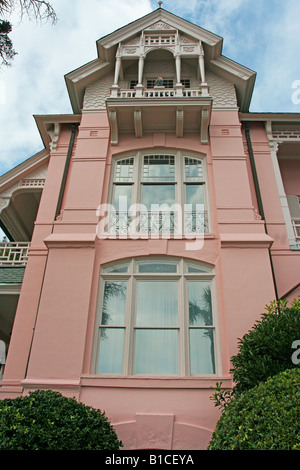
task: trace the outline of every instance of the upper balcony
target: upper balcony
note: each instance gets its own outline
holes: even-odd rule
[[[212,104],[212,98],[208,95],[206,86],[195,88],[185,88],[184,85],[178,85],[172,88],[167,88],[163,86],[158,86],[151,88],[146,88],[142,85],[137,85],[132,89],[123,89],[116,86],[111,88],[110,98],[106,101],[111,129],[111,144],[118,144],[119,133],[126,133],[133,132],[136,137],[142,137],[145,133],[158,132],[174,132],[177,137],[183,137],[184,132],[199,132],[201,143],[206,144],[208,141],[208,130],[210,119]]]
[[[175,132],[177,137],[182,137],[185,132],[198,132],[203,145],[208,142],[208,132],[213,98],[209,94],[209,88],[206,82],[205,73],[204,51],[201,41],[182,35],[178,31],[170,29],[163,31],[164,25],[158,25],[155,31],[146,30],[140,35],[124,43],[119,43],[115,58],[114,78],[106,104],[111,127],[111,144],[118,144],[119,133],[134,133],[136,137],[142,137],[145,133],[162,132]]]

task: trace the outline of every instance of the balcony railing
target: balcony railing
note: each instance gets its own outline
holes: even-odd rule
[[[300,248],[300,219],[292,219],[292,225],[294,230],[295,240],[298,247]]]
[[[15,266],[25,266],[27,262],[28,257],[28,253],[30,245],[30,242],[0,242],[0,265]]]
[[[203,234],[208,232],[208,220],[206,211],[187,211],[183,214],[179,214],[174,211],[162,211],[148,211],[136,213],[132,213],[129,211],[114,211],[109,214],[104,230],[105,235],[128,235],[132,234],[147,235],[169,235],[180,234],[184,235],[199,234]]]
[[[129,89],[120,90],[116,93],[118,98],[162,98],[185,97],[199,97],[203,96],[202,90],[198,88],[199,89],[185,89],[180,91],[180,92],[175,89],[165,88],[158,88],[156,89],[147,89],[137,92],[134,90],[127,90]]]

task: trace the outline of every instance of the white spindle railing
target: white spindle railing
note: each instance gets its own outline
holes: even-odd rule
[[[300,219],[292,219],[292,224],[294,231],[295,238],[297,246],[300,247]]]
[[[146,89],[137,94],[135,90],[119,90],[117,97],[126,99],[139,97],[144,98],[170,98],[177,97],[190,98],[190,97],[194,98],[201,97],[202,93],[201,89],[185,89],[179,93],[175,89],[165,88],[160,88],[158,89]]]
[[[19,266],[26,265],[28,257],[28,253],[30,245],[30,242],[0,242],[0,265],[4,265]]]

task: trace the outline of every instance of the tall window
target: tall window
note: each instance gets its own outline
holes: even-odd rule
[[[112,181],[110,198],[113,208],[108,229],[113,234],[127,233],[129,229],[142,233],[161,234],[191,234],[208,232],[206,177],[204,160],[194,156],[186,155],[181,152],[171,153],[145,153],[139,152],[135,155],[115,160],[112,169]]]
[[[214,275],[213,271],[197,263],[190,263],[183,260],[167,259],[137,259],[102,268],[100,281],[97,311],[98,319],[96,335],[97,336],[94,369],[97,374],[107,374],[169,376],[196,376],[216,374],[213,279]]]

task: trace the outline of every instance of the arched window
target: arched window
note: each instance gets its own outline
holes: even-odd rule
[[[215,318],[214,273],[213,269],[196,262],[192,262],[170,258],[145,258],[130,260],[102,267],[100,279],[97,312],[96,346],[94,360],[94,373],[105,374],[159,376],[198,376],[216,374],[215,331]]]
[[[189,155],[179,151],[172,153],[138,152],[134,155],[124,158],[120,158],[113,161],[109,201],[111,205],[110,217],[106,229],[110,234],[125,234],[130,232],[144,234],[186,234],[207,233],[209,229],[207,209],[207,182],[205,162],[202,158]]]

